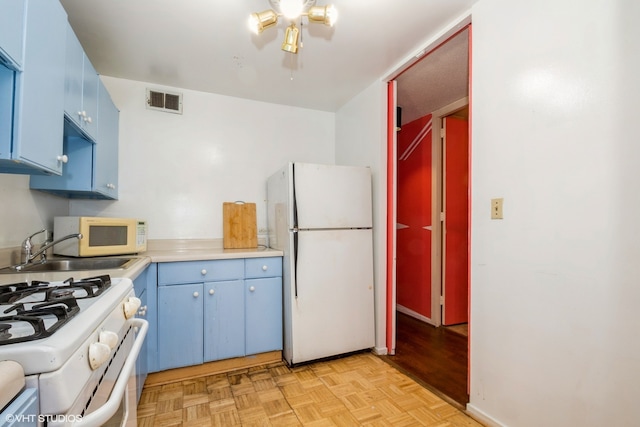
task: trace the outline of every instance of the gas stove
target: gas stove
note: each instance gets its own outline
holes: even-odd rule
[[[125,402],[131,413],[135,415],[135,392],[132,400],[124,389],[132,380],[135,391],[135,374],[134,365],[148,326],[146,321],[134,318],[141,303],[135,296],[132,280],[125,278],[112,278],[105,275],[76,280],[72,278],[58,282],[34,281],[0,285],[0,360],[12,360],[23,366],[28,387],[38,388],[41,414],[79,416],[84,420],[76,425],[102,426],[110,416],[127,413],[117,409]],[[51,426],[66,425],[50,422]]]
[[[51,335],[80,312],[79,300],[96,298],[110,288],[111,280],[108,275],[104,275],[75,281],[72,277],[59,284],[40,281],[24,282],[0,286],[0,306],[4,308],[0,313],[0,346],[4,345],[37,340]]]
[[[32,281],[0,286],[0,359],[18,360],[27,374],[48,372],[58,369],[78,347],[99,325],[111,310],[123,300],[132,289],[132,282],[128,279],[112,279],[107,275],[77,280],[72,278],[59,282]]]

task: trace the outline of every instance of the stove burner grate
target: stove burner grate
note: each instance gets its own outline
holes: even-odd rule
[[[66,280],[60,286],[47,282],[33,281],[29,284],[25,282],[0,286],[0,304],[5,304],[2,314],[10,314],[0,318],[0,345],[30,341],[48,337],[65,324],[80,311],[77,300],[97,297],[107,290],[111,284],[110,275],[103,275],[75,281],[72,277]],[[18,328],[18,334],[10,330],[16,327]],[[7,309],[5,305],[10,305]]]
[[[57,330],[71,319],[80,310],[74,297],[34,305],[31,309],[26,310],[22,307],[16,307],[16,315],[0,317],[0,345],[31,341],[50,336]],[[19,336],[13,336],[9,331],[15,322],[23,322],[29,324],[33,330],[31,334]],[[45,317],[55,317],[56,321],[48,327],[45,324]]]

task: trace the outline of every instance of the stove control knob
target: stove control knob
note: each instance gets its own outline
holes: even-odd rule
[[[123,303],[123,307],[125,318],[129,319],[130,318],[132,317],[137,313],[138,309],[141,305],[141,301],[139,298],[135,297],[129,297],[128,300]]]
[[[113,349],[117,346],[118,342],[118,336],[115,332],[109,331],[101,331],[99,334],[99,338],[98,342],[101,343],[108,345],[110,349]]]
[[[98,342],[92,343],[89,347],[89,360],[90,366],[92,370],[96,370],[109,359],[111,348],[106,344]]]

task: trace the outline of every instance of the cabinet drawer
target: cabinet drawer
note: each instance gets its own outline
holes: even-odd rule
[[[217,281],[225,280],[242,279],[244,276],[244,259],[232,259],[230,260],[188,261],[184,262],[159,263],[158,267],[158,285],[164,285]]]
[[[245,269],[244,273],[246,278],[278,277],[282,275],[282,257],[269,257],[267,258],[251,258],[245,259]]]

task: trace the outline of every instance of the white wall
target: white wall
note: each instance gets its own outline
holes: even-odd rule
[[[266,227],[266,178],[288,161],[302,161],[334,164],[335,114],[199,92],[165,87],[134,81],[102,76],[116,106],[120,109],[119,200],[114,202],[71,201],[71,215],[132,216],[148,220],[150,239],[203,239],[222,238],[222,202],[241,200],[257,203],[259,235]],[[145,109],[146,87],[183,93],[183,115],[178,115]]]
[[[636,402],[640,396],[640,342],[638,338],[640,291],[640,244],[640,174],[637,129],[637,96],[640,92],[640,32],[635,21],[640,14],[639,2],[628,0],[559,1],[515,2],[507,0],[482,0],[473,7],[472,112],[471,392],[469,409],[495,423],[510,426],[631,426],[640,423]],[[504,221],[490,220],[490,198],[504,197]]]
[[[68,215],[69,209],[69,204],[68,200],[49,195],[29,189],[29,175],[0,174],[0,200],[2,201],[0,211],[0,248],[16,248],[29,235],[41,229],[46,228],[52,231],[53,225],[53,217],[59,215]],[[45,237],[39,236],[34,239],[34,243],[41,243]]]
[[[337,111],[336,116],[336,164],[367,166],[371,167],[373,178],[372,190],[374,211],[373,215],[375,303],[376,321],[376,350],[381,353],[387,353],[385,334],[386,320],[386,234],[386,139],[385,135],[386,123],[386,85],[382,81],[377,81]]]

